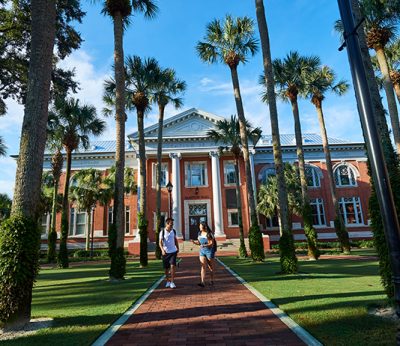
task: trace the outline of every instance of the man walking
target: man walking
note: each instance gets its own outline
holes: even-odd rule
[[[173,229],[173,218],[166,218],[166,225],[164,229],[160,234],[159,244],[162,254],[163,265],[167,281],[165,287],[176,288],[174,281],[176,267],[177,255],[179,251],[179,247],[175,229]]]

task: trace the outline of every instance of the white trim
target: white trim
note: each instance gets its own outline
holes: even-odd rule
[[[168,182],[169,173],[168,170],[168,162],[161,162],[161,175],[163,172],[163,167],[167,167],[166,168],[164,172],[165,177],[165,185],[163,185],[161,184],[160,188],[165,188],[165,187]],[[156,189],[156,178],[157,162],[153,162],[152,165],[152,189]]]
[[[210,224],[212,220],[211,217],[211,203],[210,199],[204,199],[202,200],[185,200],[184,203],[184,225],[185,227],[184,231],[185,237],[186,240],[190,239],[189,220],[189,205],[202,204],[207,204],[207,221],[210,227],[212,226]]]
[[[316,339],[309,333],[289,317],[285,312],[280,309],[274,304],[266,297],[248,283],[235,272],[221,261],[218,257],[216,260],[232,275],[242,284],[255,296],[277,317],[293,332],[307,345],[312,346],[320,346],[324,345]]]
[[[230,208],[232,209],[227,209],[228,223],[228,227],[231,228],[235,228],[239,227],[239,224],[232,224],[231,214],[233,213],[237,213],[238,215],[238,209],[236,208]]]
[[[105,345],[118,330],[129,318],[143,303],[165,278],[165,275],[162,275],[139,299],[135,301],[131,307],[120,317],[102,334],[96,340],[91,346],[101,346]]]
[[[207,161],[202,160],[198,161],[197,160],[195,161],[185,161],[184,165],[185,183],[185,188],[192,188],[203,187],[207,187],[209,186],[208,179],[208,166]],[[189,185],[188,168],[189,164],[191,166],[192,164],[203,165],[204,165],[204,185]]]
[[[224,183],[224,187],[232,187],[236,186],[236,182],[234,183],[227,183],[227,177],[226,166],[229,165],[233,165],[233,170],[235,174],[235,160],[225,160],[223,161],[223,165]],[[240,171],[239,173],[239,184],[241,180],[240,177]],[[235,179],[236,179],[236,175],[235,175]]]

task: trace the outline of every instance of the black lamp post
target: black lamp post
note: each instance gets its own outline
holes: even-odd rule
[[[395,291],[396,313],[400,318],[400,229],[395,206],[388,173],[386,166],[381,143],[374,117],[373,106],[362,59],[359,43],[357,36],[357,28],[354,23],[350,0],[338,0],[339,7],[344,30],[344,36],[357,100],[360,118],[368,152],[372,175],[382,217],[387,244],[389,250]],[[400,344],[400,338],[398,334],[397,339],[397,344]]]
[[[168,198],[169,204],[168,202],[169,206],[169,217],[172,217],[172,204],[171,197],[173,186],[173,184],[169,181],[166,186],[169,196],[169,200]]]

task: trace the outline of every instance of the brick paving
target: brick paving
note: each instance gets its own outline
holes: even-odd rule
[[[107,345],[212,345],[305,345],[302,341],[262,303],[227,271],[221,265],[217,264],[217,272],[215,285],[202,288],[196,285],[199,281],[199,262],[198,257],[183,257],[175,282],[177,289],[164,288],[165,282],[160,285],[107,343]]]

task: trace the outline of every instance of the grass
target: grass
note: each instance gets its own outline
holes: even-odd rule
[[[51,269],[41,270],[38,280],[33,292],[32,312],[33,318],[44,317],[50,317],[54,319],[52,328],[42,329],[35,334],[26,337],[0,342],[0,344],[15,345],[55,345],[59,346],[66,345],[90,345],[99,335],[137,300],[162,274],[162,267],[160,261],[149,261],[149,267],[140,270],[138,262],[128,262],[126,280],[116,283],[109,282],[107,275],[110,264],[96,264],[79,266],[68,269]]]
[[[283,310],[294,320],[308,331],[320,341],[326,345],[395,345],[396,323],[385,319],[368,314],[368,309],[373,306],[386,305],[386,297],[383,291],[378,274],[378,262],[373,260],[360,260],[362,261],[325,259],[317,261],[299,261],[299,274],[293,275],[278,275],[280,269],[279,258],[269,258],[265,263],[256,263],[246,260],[230,257],[224,257],[223,261],[249,283]],[[372,255],[371,251],[359,252],[366,255]]]

